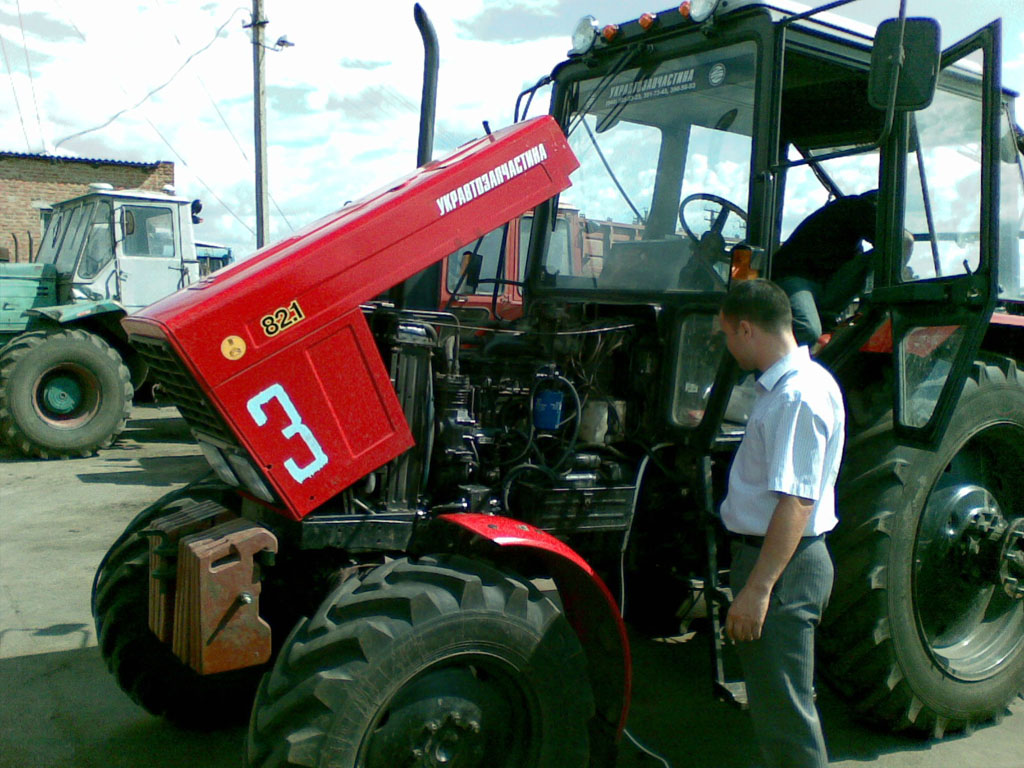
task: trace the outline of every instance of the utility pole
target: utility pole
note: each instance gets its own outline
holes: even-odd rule
[[[254,100],[255,185],[257,248],[262,248],[269,238],[269,223],[267,216],[269,197],[267,181],[266,91],[264,81],[264,28],[267,22],[263,14],[263,0],[253,0],[251,21],[253,53]]]

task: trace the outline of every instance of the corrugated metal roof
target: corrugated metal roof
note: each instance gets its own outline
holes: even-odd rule
[[[162,163],[170,163],[170,161],[142,162],[106,159],[74,157],[35,153],[27,153],[0,151],[0,159],[6,158],[34,159],[55,162],[79,163],[93,165],[110,165],[154,168]]]

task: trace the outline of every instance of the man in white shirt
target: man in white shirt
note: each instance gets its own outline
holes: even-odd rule
[[[823,768],[828,762],[823,735],[813,696],[814,632],[832,590],[833,566],[823,536],[837,524],[834,487],[844,444],[845,413],[839,387],[829,372],[810,358],[807,347],[798,346],[792,331],[792,314],[786,293],[765,279],[735,284],[722,304],[720,319],[728,348],[743,369],[759,371],[756,395],[744,437],[731,466],[727,496],[721,507],[721,520],[734,537],[731,577],[734,598],[726,620],[726,632],[736,645],[743,669],[751,712],[762,755],[771,768]]]

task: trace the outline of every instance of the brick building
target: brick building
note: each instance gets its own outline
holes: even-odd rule
[[[174,163],[161,161],[150,163],[76,158],[6,152],[0,152],[0,261],[30,261],[29,242],[37,249],[42,234],[40,212],[50,205],[87,192],[89,183],[106,182],[119,189],[144,189],[158,191],[174,183]]]

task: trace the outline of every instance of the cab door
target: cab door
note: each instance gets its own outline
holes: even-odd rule
[[[876,250],[875,283],[871,300],[888,306],[893,324],[894,419],[897,435],[919,444],[934,445],[944,432],[980,346],[995,304],[999,200],[998,147],[1000,25],[997,21],[943,52],[936,96],[927,108],[897,116],[896,129],[883,152],[882,190],[879,227],[885,247]]]
[[[118,267],[121,301],[130,313],[148,305],[185,286],[185,274],[182,269],[180,236],[175,207],[168,203],[125,201],[120,204],[117,214],[119,240],[117,244]]]

